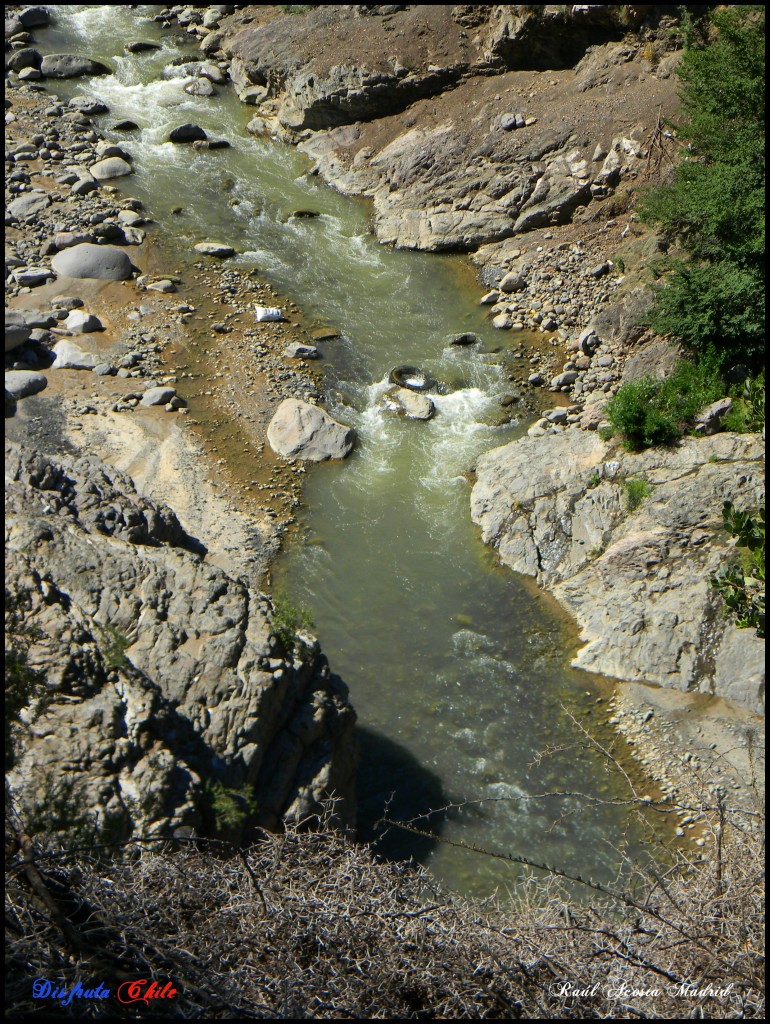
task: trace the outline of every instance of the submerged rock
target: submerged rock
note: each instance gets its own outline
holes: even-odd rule
[[[383,397],[384,404],[410,419],[425,420],[431,419],[435,412],[435,405],[430,397],[407,388],[401,387],[395,387],[388,390]]]
[[[353,429],[337,422],[320,408],[290,397],[281,402],[268,427],[267,439],[274,452],[285,457],[314,461],[345,458],[353,448],[355,434]]]

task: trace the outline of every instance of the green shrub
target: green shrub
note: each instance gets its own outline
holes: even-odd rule
[[[641,505],[644,500],[652,491],[651,485],[645,479],[625,479],[623,483],[626,499],[626,506],[629,511],[633,511]]]
[[[648,376],[621,386],[607,404],[607,416],[614,429],[622,434],[625,447],[630,450],[640,450],[651,446],[670,444],[678,439],[691,427],[698,412],[724,394],[724,385],[714,366],[714,360],[706,358],[698,366],[687,360],[679,360],[669,378],[661,381]]]
[[[722,595],[726,605],[732,612],[739,628],[753,627],[759,637],[765,637],[765,600],[764,593],[765,571],[765,509],[760,507],[755,517],[746,512],[738,511],[731,502],[725,501],[723,509],[723,519],[726,530],[737,539],[737,546],[744,549],[741,564],[722,568],[718,574],[711,579],[711,583]]]
[[[126,649],[131,645],[131,641],[120,633],[113,626],[103,626],[103,631],[106,636],[106,641],[101,650],[106,665],[110,668],[126,668],[130,663],[125,654]]]
[[[219,780],[207,780],[204,784],[202,809],[205,830],[221,837],[229,837],[240,832],[250,819],[256,814],[257,808],[256,798],[251,787],[247,785],[238,789],[226,787]]]
[[[293,652],[296,648],[298,630],[314,630],[314,623],[310,611],[294,602],[285,594],[273,595],[273,604],[272,627],[273,631],[279,638],[287,652]]]

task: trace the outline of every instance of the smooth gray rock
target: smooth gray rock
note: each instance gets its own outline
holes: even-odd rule
[[[435,412],[435,405],[430,397],[407,388],[394,387],[388,390],[383,397],[383,401],[386,407],[398,412],[410,419],[425,420],[432,418]]]
[[[74,333],[89,333],[102,330],[103,326],[100,320],[96,315],[78,310],[73,310],[69,314],[64,322],[65,329]]]
[[[98,180],[109,180],[129,175],[133,173],[133,168],[128,162],[117,156],[112,156],[97,162],[89,167],[90,173]]]
[[[217,242],[205,241],[193,245],[196,251],[205,255],[221,258],[226,258],[235,255],[236,251],[232,246]]]
[[[80,55],[68,54],[51,54],[43,57],[40,69],[44,77],[51,78],[67,78],[83,76],[112,74],[112,70],[101,62]]]
[[[140,404],[146,407],[165,405],[171,401],[176,395],[176,389],[169,386],[159,386],[150,388],[143,393]]]
[[[51,369],[92,369],[101,362],[103,358],[83,350],[73,342],[66,339],[63,339],[53,346],[55,357]]]
[[[130,277],[133,269],[130,259],[123,250],[110,246],[84,243],[71,247],[57,254],[52,260],[52,265],[57,274],[77,278],[92,278],[108,280],[124,280]]]
[[[6,370],[5,375],[5,389],[16,401],[38,393],[47,387],[48,381],[44,375],[36,372],[16,370]]]
[[[345,426],[332,419],[323,409],[290,397],[281,402],[268,427],[267,438],[272,450],[281,456],[317,462],[329,459],[344,459],[353,448],[355,434],[353,429]]]
[[[478,460],[471,500],[472,519],[481,527],[483,540],[496,546],[501,560],[517,572],[535,577],[540,585],[548,588],[579,622],[582,646],[572,664],[616,678],[728,696],[757,712],[764,695],[756,684],[756,647],[764,643],[749,630],[740,631],[740,641],[730,640],[738,632],[709,580],[735,552],[722,524],[722,502],[728,498],[742,508],[755,508],[762,502],[764,491],[764,452],[761,436],[720,433],[708,438],[685,438],[677,449],[656,448],[635,455],[607,445],[593,432],[568,430],[525,439],[483,454]],[[653,491],[638,508],[629,512],[623,480],[645,480]],[[729,669],[718,653],[724,647],[733,659]]]
[[[15,217],[22,219],[34,216],[50,205],[51,201],[49,195],[44,192],[33,191],[26,193],[11,201],[8,207],[9,212]]]

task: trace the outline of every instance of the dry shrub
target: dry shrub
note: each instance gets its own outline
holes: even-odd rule
[[[522,1019],[763,1017],[763,843],[759,829],[717,807],[709,817],[709,859],[700,862],[682,857],[665,869],[637,868],[615,887],[585,888],[582,900],[558,875],[533,874],[521,885],[514,907],[469,901],[441,890],[426,872],[408,865],[387,863],[317,822],[269,836],[246,851],[203,840],[128,845],[119,859],[104,860],[97,850],[66,851],[45,841],[32,844],[10,820],[6,891],[8,1014],[12,1016],[143,1016],[110,1000],[76,1000],[68,1007],[31,999],[31,980],[46,977],[69,986],[101,979],[112,988],[124,978],[172,978],[180,994],[175,1001],[152,1006],[153,1017],[345,1019],[349,1018]],[[717,998],[675,994],[686,983],[728,990]]]

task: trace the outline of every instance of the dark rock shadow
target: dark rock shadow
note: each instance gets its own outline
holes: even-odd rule
[[[387,859],[424,861],[434,849],[438,840],[427,836],[420,836],[396,827],[376,824],[385,812],[390,819],[413,823],[419,830],[438,836],[447,815],[442,809],[449,801],[440,779],[403,747],[373,730],[357,727],[360,755],[357,779],[358,807],[358,840],[371,844],[376,852]]]

